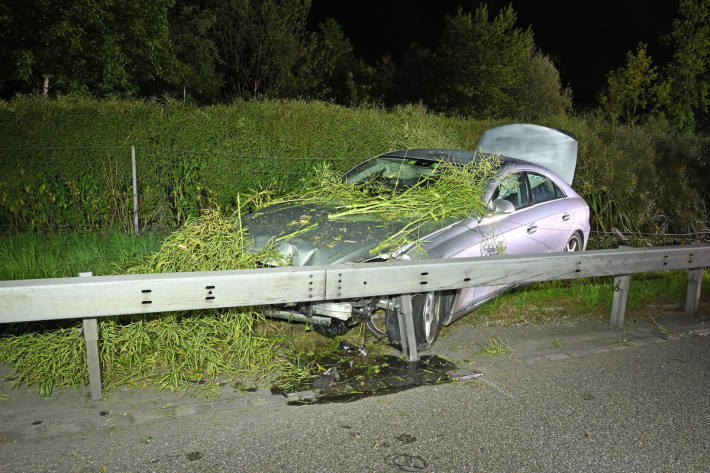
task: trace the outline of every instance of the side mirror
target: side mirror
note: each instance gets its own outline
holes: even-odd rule
[[[503,199],[495,199],[493,202],[493,215],[509,214],[514,212],[516,210],[514,205],[510,201]]]

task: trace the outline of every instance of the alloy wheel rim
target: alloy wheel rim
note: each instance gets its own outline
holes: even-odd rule
[[[428,342],[432,339],[432,329],[438,320],[438,314],[436,310],[435,303],[435,294],[432,292],[426,294],[422,311],[424,319],[423,322],[425,340]]]

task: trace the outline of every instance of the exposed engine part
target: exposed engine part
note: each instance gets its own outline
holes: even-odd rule
[[[336,320],[329,317],[315,316],[316,315],[309,317],[303,314],[296,312],[286,311],[274,309],[268,309],[264,311],[266,316],[287,320],[310,323],[315,327],[329,326]]]
[[[331,318],[330,323],[326,325],[322,324],[313,325],[313,329],[317,332],[329,337],[334,337],[345,333],[349,330],[351,326],[348,321],[344,321],[339,319]],[[316,316],[312,317],[316,319]]]
[[[342,320],[346,320],[352,317],[353,307],[351,303],[347,302],[324,302],[308,305],[308,308],[312,310],[314,314],[322,315]]]
[[[363,314],[364,316],[366,326],[375,337],[378,342],[387,336],[386,325],[385,325],[388,312],[394,310],[394,304],[392,298],[388,297],[383,298],[373,298],[373,299],[368,309],[367,313]],[[379,323],[375,321],[375,317],[378,319]]]

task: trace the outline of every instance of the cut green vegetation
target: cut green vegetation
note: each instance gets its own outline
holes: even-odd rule
[[[212,383],[221,376],[263,378],[267,376],[280,378],[280,383],[287,388],[316,372],[323,349],[300,352],[285,344],[284,335],[268,336],[265,322],[260,314],[251,308],[232,308],[222,310],[172,314],[108,318],[100,322],[102,376],[107,387],[122,384],[149,383],[161,389],[180,389]],[[55,254],[55,265],[60,266],[66,248],[49,239],[43,245],[29,237],[9,239],[5,256],[9,260],[17,253],[30,255],[21,260],[27,268],[10,272],[8,277],[73,275],[91,268],[96,273],[148,273],[256,268],[262,261],[289,263],[269,246],[256,252],[249,249],[249,237],[242,224],[240,211],[228,216],[214,209],[205,211],[197,218],[189,218],[184,226],[164,239],[159,251],[146,255],[145,247],[130,239],[105,246],[124,250],[112,253],[116,267],[96,266],[92,260],[101,256],[98,250],[102,240],[84,246],[73,244],[76,254],[83,256],[59,273],[42,273],[38,271],[49,259],[38,258],[37,253]],[[483,212],[481,197],[483,186],[495,170],[495,163],[490,158],[475,166],[441,166],[439,178],[432,183],[423,182],[402,192],[373,192],[372,187],[346,184],[327,166],[316,171],[309,188],[313,190],[300,198],[301,202],[324,200],[342,202],[337,213],[329,217],[333,219],[361,213],[375,214],[386,220],[409,215],[412,221],[408,229],[380,244],[402,244],[426,220],[461,216],[475,210]],[[11,363],[15,369],[15,382],[38,388],[42,395],[47,396],[54,390],[84,384],[88,378],[83,340],[77,321],[70,321],[28,331],[26,325],[3,327],[6,336],[0,338],[0,362]],[[245,207],[262,207],[274,201],[253,199],[244,203]],[[462,194],[470,204],[464,208],[460,204]]]
[[[319,346],[306,348],[302,342],[297,351],[292,332],[285,331],[286,323],[268,323],[260,313],[250,308],[231,309],[152,315],[129,316],[103,319],[100,323],[100,353],[103,383],[107,387],[128,384],[148,384],[161,389],[209,391],[222,378],[278,379],[285,388],[318,372],[317,357],[325,351],[334,351],[338,340],[327,340],[316,333],[309,337],[321,340]],[[183,227],[166,238],[156,253],[126,259],[121,251],[112,253],[123,269],[113,267],[119,272],[159,272],[254,268],[260,260],[277,258],[278,254],[267,248],[256,254],[245,251],[246,235],[240,224],[238,215],[227,217],[214,209],[188,221]],[[15,383],[37,389],[42,396],[49,396],[52,392],[71,387],[76,388],[88,382],[86,355],[80,320],[45,324],[13,324],[0,326],[0,362],[13,365]],[[51,249],[56,243],[50,240],[46,246]],[[81,254],[81,244],[74,249]],[[34,276],[44,275],[25,273]]]
[[[459,166],[444,162],[432,164],[433,174],[420,178],[412,187],[397,186],[399,180],[395,177],[393,185],[383,184],[372,176],[354,184],[347,182],[327,164],[316,168],[311,177],[303,181],[299,187],[307,190],[299,194],[268,202],[260,202],[260,205],[282,203],[306,204],[313,203],[336,203],[336,210],[328,215],[328,221],[346,220],[363,216],[388,221],[407,219],[408,223],[402,228],[387,237],[371,251],[373,255],[393,250],[416,242],[420,233],[425,233],[423,227],[429,222],[451,221],[472,215],[485,215],[487,209],[483,199],[486,185],[499,169],[500,157],[482,157],[470,164]],[[277,240],[282,240],[316,228],[317,224],[306,220],[294,231],[286,231]],[[398,160],[399,173],[409,164],[405,160]]]
[[[499,356],[507,354],[512,354],[513,351],[507,342],[503,340],[499,337],[489,337],[487,344],[478,344],[480,349],[474,353],[474,355],[489,356]]]

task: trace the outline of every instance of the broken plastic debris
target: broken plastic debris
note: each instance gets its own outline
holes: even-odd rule
[[[349,355],[353,354],[357,347],[351,343],[347,341],[343,340],[339,345],[339,349]]]
[[[339,380],[339,375],[336,367],[331,367],[315,380],[313,384],[313,389],[322,389],[327,388],[331,386]]]
[[[366,357],[369,353],[369,349],[365,345],[358,347],[353,344],[349,342],[344,340],[339,345],[340,350],[344,352],[349,355],[356,355],[362,358]]]
[[[461,372],[459,373],[455,373],[451,375],[452,380],[457,381],[465,381],[475,379],[477,379],[483,376],[483,373],[479,372]]]

